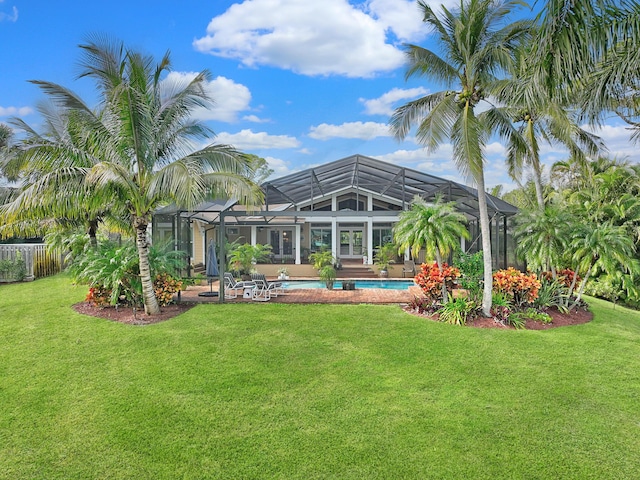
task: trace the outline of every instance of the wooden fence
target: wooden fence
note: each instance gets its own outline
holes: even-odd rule
[[[45,244],[0,244],[0,263],[6,267],[16,267],[0,269],[0,282],[20,281],[22,276],[24,276],[23,280],[28,281],[58,273],[63,269],[62,255],[54,253],[48,251]]]

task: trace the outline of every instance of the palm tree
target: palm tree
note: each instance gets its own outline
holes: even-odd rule
[[[587,282],[594,271],[600,270],[608,274],[613,274],[620,269],[629,272],[637,268],[637,260],[633,258],[635,251],[635,244],[624,228],[606,223],[590,223],[582,226],[578,231],[574,232],[574,237],[571,243],[571,251],[576,273],[581,272],[583,276],[575,302],[570,308],[574,308],[580,300]],[[575,284],[575,275],[572,288]]]
[[[86,172],[86,182],[95,189],[94,193],[106,203],[120,203],[127,211],[136,240],[145,312],[152,315],[160,311],[154,293],[149,264],[149,248],[147,231],[153,210],[171,201],[184,208],[191,208],[208,196],[233,197],[246,204],[255,204],[261,200],[261,194],[255,183],[248,179],[253,175],[248,159],[230,146],[211,144],[199,150],[194,149],[195,142],[208,140],[213,132],[190,116],[195,108],[211,106],[211,102],[202,85],[211,77],[207,71],[201,72],[185,85],[173,83],[163,77],[171,65],[168,52],[155,66],[152,58],[127,48],[120,42],[97,39],[80,46],[83,52],[80,76],[95,80],[100,97],[100,107],[95,111],[68,89],[51,82],[34,81],[52,101],[78,118],[78,128],[83,139],[81,155],[91,160]],[[63,150],[35,148],[33,156],[64,156]]]
[[[512,77],[499,83],[494,95],[503,103],[509,106],[504,108],[518,127],[519,137],[514,136],[510,139],[519,139],[508,148],[506,161],[510,176],[519,183],[524,165],[531,168],[537,203],[540,210],[544,209],[545,201],[543,193],[542,168],[540,157],[540,147],[542,142],[562,145],[568,148],[573,158],[585,162],[587,156],[594,156],[606,148],[598,137],[579,127],[576,114],[568,106],[550,98],[546,91],[536,84],[530,61],[532,45],[523,45],[518,50],[516,57],[517,61],[515,73]]]
[[[518,252],[527,263],[528,267],[534,270],[551,271],[553,279],[557,279],[557,268],[561,266],[563,257],[570,242],[573,222],[573,217],[563,209],[558,208],[554,205],[550,205],[542,209],[533,209],[529,211],[524,210],[519,212],[516,218],[517,224],[514,233],[518,241]]]
[[[484,263],[483,313],[489,317],[492,300],[492,262],[489,218],[485,193],[484,164],[484,147],[492,130],[505,136],[514,132],[509,119],[496,109],[491,109],[478,117],[475,110],[499,74],[510,70],[514,63],[514,53],[519,44],[528,39],[532,22],[520,21],[502,26],[508,14],[523,3],[516,0],[461,0],[459,9],[453,12],[442,7],[441,16],[437,16],[426,1],[419,0],[418,4],[423,14],[423,21],[435,32],[444,57],[417,45],[407,45],[407,56],[409,64],[406,77],[421,76],[443,83],[448,88],[455,86],[456,90],[447,89],[412,101],[396,109],[390,121],[391,128],[397,138],[404,139],[414,124],[418,124],[416,135],[418,141],[430,151],[435,150],[448,136],[453,144],[453,158],[461,173],[472,178],[477,188]]]
[[[86,177],[91,167],[98,161],[98,157],[88,154],[91,148],[87,143],[88,136],[81,116],[71,110],[42,102],[37,109],[44,121],[45,128],[43,133],[39,133],[20,119],[12,119],[12,124],[24,134],[13,157],[6,165],[7,171],[22,181],[21,190],[13,201],[0,208],[0,216],[4,225],[0,229],[0,234],[41,235],[54,225],[70,231],[82,225],[86,230],[92,246],[97,248],[97,233],[100,223],[107,221],[121,229],[126,227],[126,213],[121,202],[114,202],[120,192],[114,191],[109,195],[98,195],[94,186],[86,183]]]
[[[467,220],[465,215],[455,210],[455,202],[443,203],[441,196],[437,196],[433,203],[428,203],[417,195],[413,200],[410,210],[401,212],[398,221],[393,229],[394,239],[400,253],[410,248],[413,258],[417,257],[421,249],[425,249],[425,257],[435,259],[442,274],[444,260],[456,246],[460,245],[461,238],[471,238],[465,224]],[[442,284],[442,302],[447,303],[447,291],[445,282]]]

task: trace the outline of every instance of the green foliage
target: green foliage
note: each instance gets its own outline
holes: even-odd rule
[[[540,310],[544,310],[555,307],[564,312],[567,312],[566,303],[566,298],[568,295],[568,287],[563,283],[559,281],[547,278],[543,276],[540,281],[541,285],[538,291],[538,297],[534,300],[533,305],[536,308]]]
[[[483,255],[482,250],[473,254],[469,254],[458,250],[454,256],[454,264],[460,272],[460,277],[458,280],[460,286],[468,291],[468,298],[476,303],[480,303],[482,299],[482,281],[484,269]]]
[[[126,241],[119,245],[113,242],[105,241],[99,244],[98,249],[87,248],[75,258],[69,269],[76,282],[89,285],[93,290],[89,295],[100,299],[99,303],[109,293],[108,303],[112,305],[120,304],[135,305],[142,305],[142,287],[139,276],[139,264],[137,248],[132,241]],[[166,247],[151,246],[149,254],[149,259],[152,272],[152,278],[162,274],[167,274],[173,277],[179,277],[179,271],[184,261],[184,253],[171,250]]]
[[[390,264],[395,263],[395,261],[397,250],[396,246],[392,243],[387,243],[379,247],[374,257],[374,263],[382,270],[388,270]]]
[[[309,255],[309,260],[313,267],[315,269],[319,271],[323,266],[333,265],[335,260],[330,250],[320,250]]]
[[[236,272],[240,275],[243,274],[247,275],[252,273],[254,264],[265,261],[270,258],[272,247],[271,245],[264,245],[260,244],[252,245],[248,243],[244,243],[240,244],[236,244],[231,248],[229,258],[229,264],[232,271]]]
[[[9,281],[16,281],[20,282],[24,280],[27,274],[26,267],[26,263],[20,251],[16,251],[15,259],[8,259],[0,260],[0,278]]]
[[[331,265],[325,265],[319,269],[319,275],[321,280],[325,282],[327,288],[332,288],[334,282],[336,278],[336,272],[335,268]]]
[[[499,322],[503,324],[509,324],[509,318],[512,313],[512,304],[509,298],[505,293],[499,292],[493,292],[492,297],[492,304],[491,313],[494,319]]]
[[[453,299],[450,295],[448,302],[441,307],[438,311],[440,321],[451,324],[458,325],[465,325],[468,319],[475,314],[477,307],[475,302],[460,297]]]

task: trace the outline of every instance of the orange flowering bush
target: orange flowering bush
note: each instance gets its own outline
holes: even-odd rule
[[[426,263],[422,264],[420,270],[414,279],[415,283],[420,286],[427,299],[435,304],[440,298],[442,294],[442,285],[445,281],[447,291],[451,292],[455,280],[460,276],[460,272],[458,268],[450,266],[446,263],[443,264],[443,270],[441,274],[436,261],[432,263]]]
[[[521,307],[525,304],[533,302],[538,296],[538,292],[541,286],[541,282],[538,279],[535,273],[526,274],[519,271],[512,267],[507,268],[509,269],[496,271],[493,275],[493,290],[506,296],[515,307]]]
[[[172,303],[174,294],[180,290],[182,286],[182,281],[175,279],[167,273],[157,274],[154,280],[154,289],[156,297],[160,306],[165,306]]]

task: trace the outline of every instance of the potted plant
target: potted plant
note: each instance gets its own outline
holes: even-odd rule
[[[289,273],[287,267],[285,267],[283,266],[277,270],[278,275],[278,279],[283,280],[288,280],[289,278]]]
[[[324,281],[327,289],[332,289],[336,278],[336,272],[335,268],[331,265],[324,265],[319,271],[319,275],[322,281]]]
[[[379,270],[379,275],[382,277],[388,277],[388,271],[389,265],[395,261],[396,252],[396,248],[394,244],[390,243],[386,243],[379,248],[376,254],[374,259],[374,263],[378,266]]]

